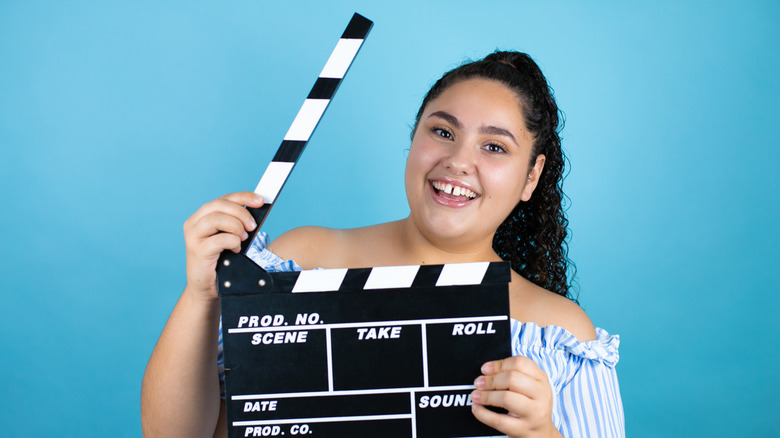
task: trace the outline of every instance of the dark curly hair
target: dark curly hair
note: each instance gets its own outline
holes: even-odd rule
[[[568,250],[567,238],[568,222],[563,203],[566,198],[562,190],[562,184],[566,159],[563,153],[559,133],[563,126],[563,116],[559,117],[559,112],[552,90],[542,72],[529,55],[518,52],[497,51],[478,61],[467,63],[448,72],[434,84],[425,97],[417,114],[412,136],[428,103],[437,97],[450,86],[461,81],[474,78],[481,78],[500,82],[519,95],[526,126],[534,137],[534,143],[529,165],[533,166],[538,155],[545,155],[546,161],[534,194],[529,201],[519,203],[497,229],[493,239],[493,248],[502,259],[510,261],[514,270],[527,279],[548,290],[577,301],[573,294],[573,282],[566,281],[568,270],[574,276],[576,269],[567,256]]]

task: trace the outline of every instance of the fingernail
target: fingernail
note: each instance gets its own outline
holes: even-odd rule
[[[480,401],[481,396],[479,391],[473,391],[471,394],[471,396],[472,402],[477,403]]]
[[[483,389],[485,385],[486,381],[484,380],[486,380],[484,376],[480,376],[475,380],[474,385],[477,389]]]
[[[492,362],[488,362],[484,364],[483,364],[481,368],[482,373],[484,374],[488,374],[492,373],[493,369],[493,365]]]
[[[256,203],[263,203],[264,201],[264,199],[259,195],[255,195],[254,199]]]

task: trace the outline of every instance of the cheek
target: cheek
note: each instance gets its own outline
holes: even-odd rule
[[[409,182],[410,178],[423,178],[432,170],[436,163],[436,157],[431,147],[427,147],[423,144],[413,144],[410,149],[407,159],[405,173],[407,182]]]
[[[522,176],[528,170],[519,166],[510,168],[498,168],[488,169],[487,175],[490,175],[490,192],[494,194],[493,198],[500,199],[503,203],[507,204],[507,208],[511,211],[521,199],[525,186],[526,180]]]
[[[412,146],[410,149],[407,159],[404,175],[404,180],[407,198],[411,199],[416,197],[416,191],[425,175],[421,168],[421,161],[417,147]]]

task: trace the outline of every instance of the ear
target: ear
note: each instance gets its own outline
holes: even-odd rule
[[[538,184],[546,159],[545,155],[541,154],[536,157],[534,165],[529,169],[526,182],[520,199],[525,202],[529,201]]]

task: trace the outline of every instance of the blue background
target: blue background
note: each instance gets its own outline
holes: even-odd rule
[[[3,253],[0,268],[2,356],[0,363],[0,428],[4,436],[140,436],[139,393],[146,360],[185,282],[182,222],[203,203],[226,192],[253,189],[354,10],[374,20],[376,25],[265,226],[273,236],[300,224],[349,227],[397,219],[407,214],[402,177],[410,126],[424,92],[445,70],[499,48],[529,51],[549,78],[568,120],[562,137],[573,167],[564,187],[571,198],[571,256],[577,264],[581,303],[596,324],[622,336],[620,375],[628,436],[767,436],[780,434],[780,354],[777,344],[780,279],[778,165],[780,149],[780,4],[771,1],[645,2],[515,1],[363,4],[359,2],[199,1],[0,1],[0,225]]]

